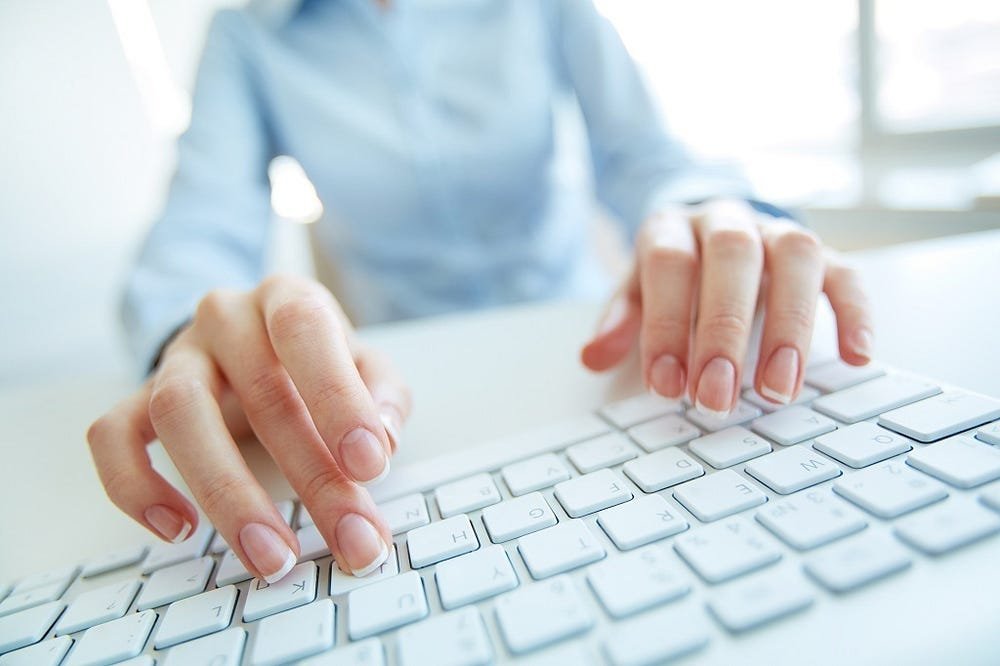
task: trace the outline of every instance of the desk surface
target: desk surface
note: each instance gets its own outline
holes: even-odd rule
[[[405,445],[394,465],[400,465],[441,441],[475,443],[574,415],[639,390],[635,364],[605,376],[589,373],[578,364],[578,348],[592,330],[599,305],[564,303],[512,308],[374,327],[364,333],[394,357],[414,388],[416,409],[405,434]],[[131,378],[107,375],[98,367],[88,376],[68,377],[57,383],[0,390],[0,466],[4,476],[0,497],[0,580],[9,580],[110,551],[116,547],[152,540],[148,534],[107,502],[91,464],[83,436],[89,422],[132,388]],[[1000,327],[1000,234],[1000,230],[853,254],[868,284],[875,314],[877,355],[883,362],[1000,397],[1000,355],[995,336]],[[244,447],[254,469],[277,498],[293,494],[257,445]],[[169,463],[158,445],[150,448],[155,463],[171,477]]]

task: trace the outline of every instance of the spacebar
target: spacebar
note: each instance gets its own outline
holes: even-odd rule
[[[534,429],[492,440],[478,445],[463,447],[447,454],[392,469],[386,481],[371,489],[375,502],[381,502],[415,492],[425,492],[443,483],[476,473],[495,470],[509,463],[535,455],[563,448],[572,444],[610,432],[608,424],[590,413],[581,416],[559,421]]]

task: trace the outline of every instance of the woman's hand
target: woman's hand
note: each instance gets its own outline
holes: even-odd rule
[[[816,303],[821,290],[827,294],[838,320],[840,356],[848,363],[861,366],[870,360],[872,337],[867,301],[855,273],[824,248],[814,234],[791,221],[764,217],[741,201],[716,201],[697,207],[674,209],[649,219],[638,234],[635,266],[621,290],[613,298],[594,338],[582,349],[583,364],[600,372],[623,361],[639,336],[642,370],[647,386],[665,397],[677,398],[687,393],[699,410],[712,414],[728,414],[737,404],[745,356],[759,295],[763,295],[766,313],[754,386],[760,395],[782,405],[793,401],[801,388],[812,333]]]
[[[141,389],[94,423],[87,436],[105,491],[118,507],[166,541],[183,541],[197,525],[199,515],[189,501],[152,468],[145,446],[158,436],[205,513],[250,572],[273,583],[294,566],[299,552],[298,540],[248,468],[233,438],[253,430],[303,501],[341,568],[363,576],[385,560],[392,537],[363,485],[386,475],[400,428],[410,409],[409,391],[384,357],[354,340],[352,328],[332,295],[316,282],[290,277],[271,277],[250,293],[215,291],[203,298],[192,321],[166,348],[156,371]]]

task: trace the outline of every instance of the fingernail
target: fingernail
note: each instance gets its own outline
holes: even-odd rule
[[[380,408],[379,416],[389,438],[391,447],[394,452],[397,449],[400,441],[401,423],[400,411],[394,405],[388,404],[382,404]]]
[[[870,359],[872,354],[873,338],[871,331],[866,328],[859,328],[852,334],[851,341],[852,351],[858,355]]]
[[[144,516],[148,523],[166,540],[175,544],[184,541],[190,534],[193,526],[177,512],[170,508],[163,505],[153,505],[145,511]]]
[[[340,443],[341,456],[349,474],[358,482],[364,484],[370,484],[380,481],[388,474],[389,466],[389,460],[381,443],[371,432],[359,426],[347,434]]]
[[[651,386],[662,396],[674,399],[679,398],[683,392],[686,381],[685,369],[674,355],[665,354],[654,360],[650,367],[649,377]]]
[[[762,379],[761,396],[783,405],[791,402],[798,378],[799,366],[799,354],[797,350],[788,346],[783,346],[776,350],[772,355],[765,368]]]
[[[282,538],[271,528],[265,525],[257,523],[249,523],[242,528],[239,535],[240,544],[249,559],[269,584],[273,584],[285,576],[296,565],[296,558],[292,550]]]
[[[719,418],[724,418],[730,414],[733,406],[733,396],[735,388],[735,368],[729,360],[721,357],[716,357],[705,366],[700,377],[696,397],[696,407],[704,413]]]
[[[624,298],[620,297],[616,297],[612,301],[609,306],[608,310],[598,327],[595,337],[601,337],[621,325],[625,318],[627,313],[627,305]]]
[[[341,517],[336,528],[337,542],[345,562],[346,567],[354,576],[361,577],[367,575],[376,569],[387,559],[389,552],[388,547],[372,524],[365,518],[357,514],[349,513]]]

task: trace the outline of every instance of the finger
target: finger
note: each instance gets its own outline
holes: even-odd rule
[[[681,398],[685,388],[692,313],[693,295],[696,288],[698,259],[696,244],[688,217],[678,212],[658,218],[645,226],[639,237],[637,247],[642,305],[640,344],[642,352],[642,366],[647,385],[662,395],[671,398]]]
[[[341,568],[361,576],[375,569],[388,557],[391,535],[369,494],[342,472],[320,435],[297,389],[271,348],[262,317],[254,308],[216,302],[211,309],[220,333],[209,338],[213,355],[242,404],[255,433],[304,503]]]
[[[762,273],[763,253],[754,216],[744,207],[733,203],[721,202],[707,206],[696,221],[702,263],[693,358],[690,364],[689,390],[698,408],[708,414],[727,415],[735,405],[742,367],[745,357]]]
[[[604,371],[620,363],[635,345],[641,322],[641,309],[637,271],[633,269],[623,285],[610,300],[601,317],[596,331],[593,337],[581,351],[581,360],[585,366],[594,371]]]
[[[87,438],[99,477],[109,497],[116,506],[162,539],[175,543],[185,540],[198,524],[198,513],[190,501],[152,468],[146,445],[156,437],[150,421],[148,408],[152,385],[149,381],[139,391],[117,405],[88,428]]]
[[[384,353],[358,342],[355,346],[355,363],[361,378],[368,389],[389,439],[392,453],[395,453],[399,443],[403,424],[409,416],[412,406],[411,392],[395,366]]]
[[[265,283],[259,291],[259,302],[271,346],[297,388],[323,440],[342,470],[358,483],[376,483],[388,475],[391,446],[370,394],[359,374],[344,327],[333,310],[333,300],[329,293],[312,284],[284,278]]]
[[[829,299],[837,320],[840,353],[843,360],[852,365],[863,365],[871,361],[873,340],[869,303],[856,271],[844,263],[840,257],[833,253],[828,253],[826,271],[823,288]]]
[[[821,244],[814,234],[792,222],[776,221],[763,225],[762,233],[765,256],[765,269],[768,275],[766,298],[766,312],[755,385],[757,392],[768,400],[781,404],[789,404],[800,390],[813,330],[816,304],[823,283],[824,263]]]
[[[252,574],[271,582],[279,580],[293,567],[297,559],[297,539],[280,515],[267,494],[251,473],[226,427],[217,399],[220,379],[212,361],[204,351],[191,345],[174,349],[163,361],[154,383],[149,405],[151,421],[161,441],[209,519]]]

